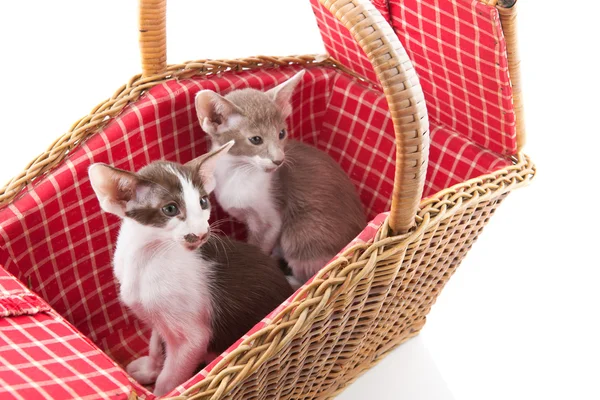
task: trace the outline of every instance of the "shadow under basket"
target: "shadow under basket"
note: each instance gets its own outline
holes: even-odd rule
[[[92,162],[104,162],[126,170],[136,170],[154,160],[186,162],[206,152],[208,143],[195,115],[194,96],[202,88],[224,93],[247,86],[266,91],[306,68],[306,74],[292,97],[293,113],[288,121],[290,136],[325,151],[341,165],[355,185],[370,221],[366,229],[315,277],[205,369],[169,395],[205,399],[302,399],[331,397],[397,345],[418,333],[435,299],[501,201],[514,188],[527,184],[536,170],[523,154],[507,149],[507,140],[485,141],[438,113],[444,106],[433,102],[416,130],[422,141],[415,144],[399,135],[403,125],[414,123],[414,115],[402,111],[412,107],[401,94],[395,103],[380,68],[374,79],[348,61],[342,66],[336,47],[351,37],[350,29],[333,20],[338,2],[312,2],[319,22],[344,33],[340,42],[335,35],[323,33],[328,52],[337,58],[275,57],[217,62],[207,61],[169,67],[156,75],[136,78],[84,120],[74,134],[54,144],[37,171],[11,182],[0,198],[0,321],[1,373],[5,393],[26,398],[65,398],[93,396],[104,398],[154,398],[150,391],[131,379],[121,367],[147,353],[150,330],[120,303],[111,263],[120,220],[101,211],[86,172]],[[398,189],[399,171],[396,162],[411,164],[410,147],[414,154],[422,154],[424,181],[414,177],[417,196],[407,230],[396,229],[393,199],[405,192]],[[383,27],[392,48],[400,49],[401,31],[387,31],[393,24],[394,2],[373,5],[362,1],[345,1]],[[227,235],[244,238],[244,228],[230,220],[221,227]],[[407,65],[388,58],[378,64],[371,53],[360,53],[375,65]],[[402,90],[421,90],[418,81],[409,77]],[[438,78],[433,76],[424,80],[425,95]],[[217,206],[211,219],[228,218]],[[497,8],[476,3],[490,12]]]

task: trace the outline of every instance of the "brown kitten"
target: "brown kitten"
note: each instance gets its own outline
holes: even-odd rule
[[[223,97],[209,90],[200,91],[196,98],[196,109],[202,128],[209,134],[214,149],[229,141],[236,141],[229,153],[218,160],[215,172],[217,200],[226,211],[248,226],[249,242],[258,246],[267,254],[278,253],[287,261],[296,279],[295,286],[309,279],[366,226],[365,215],[353,184],[336,162],[323,152],[305,144],[288,139],[286,121],[292,110],[290,99],[296,85],[302,80],[304,70],[285,82],[266,92],[250,89],[236,90]]]

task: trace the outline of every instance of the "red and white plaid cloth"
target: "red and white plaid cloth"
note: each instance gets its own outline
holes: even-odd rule
[[[48,304],[27,289],[4,269],[0,268],[0,399],[15,398],[28,400],[39,399],[63,399],[78,398],[127,399],[127,395],[137,384],[129,379],[126,373],[101,351],[53,310]]]
[[[501,154],[511,155],[516,153],[516,128],[508,66],[506,47],[497,9],[483,4],[480,0],[376,0],[372,2],[394,29],[414,65],[423,88],[431,122],[442,125],[467,137],[475,143]],[[373,82],[377,82],[375,73],[366,56],[347,30],[316,0],[311,0],[327,52],[342,64]]]
[[[133,382],[120,367],[147,352],[149,332],[118,300],[117,287],[110,264],[119,224],[118,219],[101,211],[87,179],[87,169],[92,162],[105,162],[127,170],[136,170],[154,160],[161,159],[185,162],[204,153],[207,148],[206,138],[196,119],[193,103],[195,93],[202,89],[212,89],[222,93],[241,87],[268,89],[292,76],[300,67],[287,67],[278,69],[227,73],[221,75],[167,82],[156,86],[68,156],[63,164],[40,180],[16,201],[0,211],[0,266],[0,332],[0,398],[124,398],[133,390],[142,397],[153,398],[150,392]],[[357,188],[371,222],[357,240],[370,240],[386,216],[393,187],[394,161],[394,134],[385,99],[380,91],[370,88],[334,69],[316,66],[309,69],[293,98],[294,111],[290,121],[290,134],[327,152],[345,169]],[[478,125],[463,126],[457,112],[455,121],[444,121],[439,103],[428,103],[431,116],[431,146],[425,197],[446,187],[509,165],[510,146],[502,148],[478,138]],[[171,394],[176,394],[203,378],[214,364]],[[238,237],[243,237],[243,229],[232,222],[223,230]],[[28,284],[41,299],[27,290],[9,274]],[[470,1],[448,2],[460,9]],[[256,331],[270,321],[268,316],[251,331]],[[507,144],[511,136],[504,131],[499,137]],[[215,219],[224,217],[223,211],[217,209]],[[490,98],[486,102],[494,105],[497,98]],[[491,128],[484,132],[494,137]],[[477,115],[466,109],[472,119]],[[453,108],[460,103],[452,99]],[[492,9],[484,8],[490,16]],[[491,24],[486,27],[496,32]]]

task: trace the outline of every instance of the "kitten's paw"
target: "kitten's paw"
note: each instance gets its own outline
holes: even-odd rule
[[[127,365],[126,370],[127,373],[138,382],[143,385],[147,385],[151,384],[155,382],[160,372],[161,368],[152,358],[148,356],[144,356],[133,361]]]
[[[282,259],[284,258],[283,253],[280,246],[275,246],[271,253],[271,257],[275,258],[276,259]]]
[[[161,397],[167,394],[171,390],[168,390],[166,386],[157,384],[154,389],[153,394],[158,397]]]
[[[181,383],[183,383],[184,382],[179,382],[171,381],[163,379],[159,379],[156,383],[153,393],[155,396],[160,397],[164,396],[170,392],[174,389]]]
[[[289,276],[290,275],[286,276],[286,278],[288,281],[288,282],[294,291],[298,290],[302,285],[303,287],[303,283],[293,276]]]

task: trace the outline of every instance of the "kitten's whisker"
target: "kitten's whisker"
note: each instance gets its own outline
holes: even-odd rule
[[[284,159],[284,165],[295,166],[297,161],[294,157],[287,155],[286,156]]]
[[[236,171],[239,171],[239,173],[251,173],[254,171],[255,167],[249,164],[246,164],[242,166]]]
[[[221,238],[224,236],[226,236],[224,232],[221,230],[216,230],[215,232],[219,233],[217,234],[219,235],[214,235],[220,240],[224,242],[225,241]]]
[[[210,225],[210,229],[212,229],[216,228],[231,220],[228,218],[224,218],[219,220],[218,220],[214,222]]]
[[[225,232],[219,229],[215,229],[214,232],[220,234],[218,235],[214,235],[216,238],[222,241],[223,241],[222,236],[226,236]]]
[[[211,231],[210,238],[214,238],[215,250],[217,250],[217,246],[216,248],[217,243],[220,244],[223,250],[223,252],[227,260],[228,266],[229,264],[229,262],[228,253],[225,247],[225,243],[223,238],[218,235],[213,234]]]

